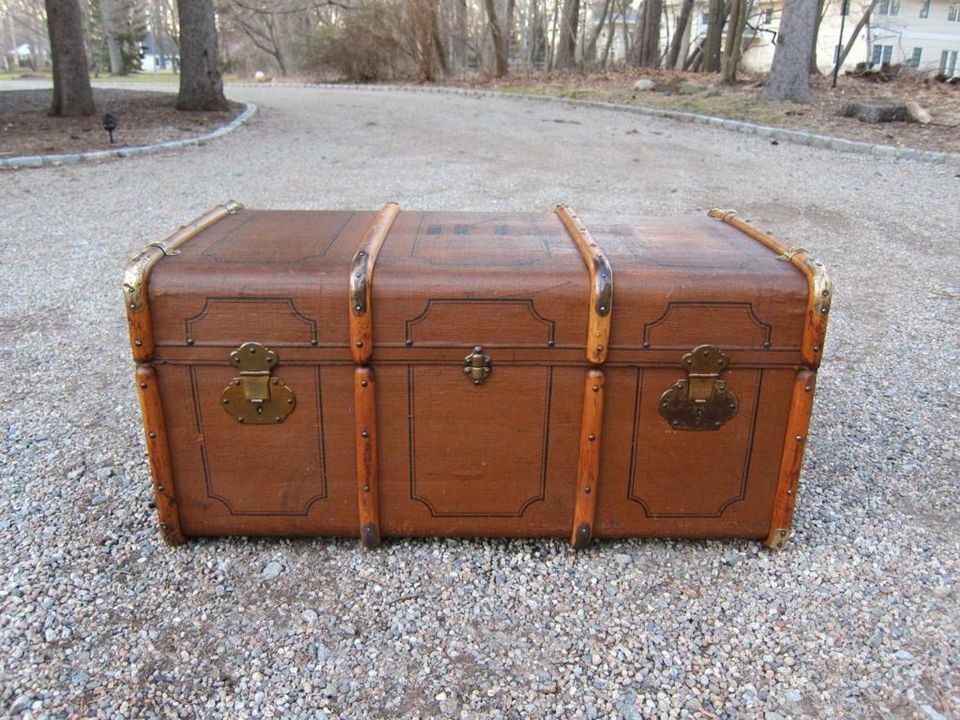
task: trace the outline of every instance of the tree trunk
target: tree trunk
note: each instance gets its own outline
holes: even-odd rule
[[[818,0],[818,7],[817,11],[814,31],[811,43],[811,51],[810,62],[808,72],[811,74],[820,74],[817,59],[817,48],[819,32],[823,18],[827,9],[828,3],[824,0]],[[843,0],[839,0],[842,6]]]
[[[564,0],[555,57],[555,67],[562,69],[567,69],[575,66],[576,56],[576,43],[580,5],[579,0]]]
[[[673,69],[677,66],[682,48],[683,41],[693,8],[693,0],[684,0],[670,47],[667,65],[668,69]]]
[[[776,47],[771,69],[760,95],[763,100],[784,101],[788,100],[800,103],[808,103],[812,101],[808,72],[810,60],[811,40],[815,26],[818,0],[786,0],[776,41]]]
[[[709,23],[703,51],[702,71],[707,72],[720,72],[722,36],[723,29],[729,7],[725,7],[724,0],[709,0]]]
[[[218,53],[218,38],[212,0],[177,0],[180,29],[180,85],[176,106],[178,110],[191,111],[203,111],[226,110],[229,106],[223,93],[223,86]]]
[[[96,115],[96,109],[91,88],[83,35],[81,11],[78,0],[46,0],[47,19],[53,67],[53,96],[49,115],[75,117]]]
[[[495,0],[485,0],[485,4],[489,21],[492,40],[494,48],[495,60],[495,65],[494,76],[497,78],[505,77],[508,73],[508,61],[506,45],[495,7]]]
[[[747,18],[746,0],[731,0],[731,11],[723,57],[722,73],[724,83],[735,84],[737,71],[741,57],[742,38]]]
[[[434,49],[437,55],[440,67],[443,74],[447,74],[449,70],[447,49],[444,43],[439,22],[439,15],[435,4],[431,2],[431,13],[430,17],[431,25],[431,31]]]
[[[864,26],[868,24],[871,15],[876,6],[879,4],[879,0],[871,0],[870,4],[864,12],[854,29],[847,43],[844,47],[836,64],[837,67],[841,67],[856,43],[858,37]]]
[[[125,75],[126,71],[123,61],[120,43],[116,30],[117,12],[114,0],[101,0],[101,7],[103,28],[107,46],[110,68],[110,74],[114,76]]]
[[[643,67],[654,68],[658,67],[660,63],[660,51],[659,44],[661,28],[662,0],[646,0],[644,6],[643,30],[638,59],[638,64]]]
[[[609,29],[601,58],[601,66],[605,69],[607,66],[610,52],[612,44],[615,38],[617,14],[612,9],[609,25]]]
[[[603,28],[606,23],[607,15],[610,9],[612,0],[604,0],[599,20],[591,34],[587,43],[583,51],[583,57],[585,62],[594,62],[596,58],[598,40]]]
[[[456,0],[454,7],[454,19],[455,33],[452,40],[454,60],[460,70],[464,70],[467,66],[468,35],[467,26],[467,5],[466,0]]]

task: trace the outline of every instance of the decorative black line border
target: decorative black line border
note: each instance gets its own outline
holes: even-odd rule
[[[555,347],[555,330],[556,322],[544,317],[536,310],[533,299],[511,298],[432,298],[427,300],[424,310],[418,316],[405,320],[405,346],[429,347],[434,348],[463,347],[463,344],[435,343],[428,341],[417,344],[413,336],[413,331],[415,326],[425,321],[434,305],[473,304],[512,304],[525,306],[534,319],[547,328],[547,341],[543,344],[509,344],[483,343],[483,347],[498,348],[530,348]]]
[[[199,445],[203,470],[206,494],[208,498],[221,502],[227,509],[231,516],[261,516],[265,517],[282,516],[307,516],[315,502],[328,498],[326,452],[323,425],[323,410],[320,366],[315,367],[315,378],[318,413],[318,442],[321,458],[320,492],[307,500],[302,511],[240,511],[235,509],[228,499],[214,492],[206,445],[196,366],[190,366],[191,393],[193,397],[198,437],[202,439]],[[256,428],[253,424],[243,428]]]
[[[289,297],[247,297],[215,296],[206,298],[203,307],[196,315],[186,318],[185,323],[185,344],[196,347],[235,347],[236,343],[223,344],[219,343],[197,343],[193,340],[192,331],[193,325],[201,321],[211,310],[211,305],[219,303],[255,304],[276,303],[286,304],[291,313],[296,319],[309,327],[311,340],[307,343],[270,342],[270,347],[321,347],[318,337],[317,321],[302,313],[298,310],[293,299]]]
[[[752,460],[760,400],[762,389],[763,369],[756,370],[757,376],[751,421],[751,428],[746,448],[739,494],[723,502],[715,513],[651,513],[648,504],[635,492],[637,477],[637,452],[640,428],[639,418],[642,405],[642,368],[637,368],[638,375],[631,450],[630,473],[627,484],[627,499],[642,506],[645,517],[657,519],[682,518],[719,518],[734,503],[742,501],[745,497]]]
[[[534,220],[531,224],[542,247],[544,255],[538,258],[520,262],[498,263],[492,262],[488,259],[474,263],[458,261],[439,261],[419,255],[419,249],[421,237],[426,236],[435,237],[444,235],[440,233],[431,232],[434,223],[429,224],[425,233],[424,224],[426,217],[426,212],[420,218],[409,257],[426,263],[435,267],[492,267],[496,268],[521,267],[527,267],[541,263],[553,256],[549,245],[538,222]],[[476,225],[485,224],[497,224],[496,219],[503,216],[494,216],[494,217],[473,223],[455,223],[455,236],[469,237],[469,228]],[[494,235],[503,236],[505,233],[495,232]],[[460,231],[464,226],[468,228],[467,232]]]
[[[745,308],[751,321],[764,333],[763,349],[770,349],[773,326],[760,320],[755,311],[752,303],[746,302],[722,301],[670,301],[662,314],[654,320],[643,324],[642,344],[638,346],[634,345],[611,345],[611,351],[638,350],[651,350],[650,332],[657,327],[664,323],[675,307],[738,307]],[[752,345],[732,345],[724,343],[724,349],[735,350],[755,350],[758,346]],[[686,352],[691,349],[689,345],[677,346],[658,345],[655,349],[660,350],[682,350]]]
[[[548,460],[553,384],[553,368],[549,366],[545,368],[546,372],[546,395],[541,456],[541,470],[539,491],[537,495],[525,501],[517,511],[510,513],[489,513],[477,512],[457,513],[437,511],[433,504],[426,498],[417,494],[416,487],[415,403],[414,372],[416,366],[408,364],[408,416],[409,498],[426,506],[432,517],[443,518],[520,518],[530,506],[545,499],[547,479]]]

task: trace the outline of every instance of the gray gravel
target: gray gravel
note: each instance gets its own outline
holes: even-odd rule
[[[0,711],[17,718],[507,717],[948,718],[960,713],[957,514],[960,288],[957,169],[844,154],[602,110],[416,93],[244,88],[231,93],[262,108],[248,126],[203,147],[118,162],[0,173],[0,391],[4,400],[0,447]],[[227,197],[260,208],[373,208],[392,198],[408,208],[529,210],[569,201],[580,213],[686,214],[726,205],[828,263],[838,287],[793,539],[776,555],[748,542],[607,541],[575,554],[561,541],[392,540],[371,554],[351,540],[207,540],[170,550],[158,541],[119,292],[122,263],[145,243]]]

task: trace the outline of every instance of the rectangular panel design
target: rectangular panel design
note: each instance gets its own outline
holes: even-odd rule
[[[320,368],[283,366],[277,374],[296,394],[296,409],[282,423],[266,425],[244,425],[226,412],[220,399],[221,391],[236,377],[233,368],[195,367],[190,369],[190,383],[194,402],[196,429],[207,497],[222,504],[231,515],[307,515],[313,504],[327,497]]]
[[[521,517],[530,506],[544,499],[546,484],[552,374],[552,369],[541,367],[495,366],[491,377],[479,386],[472,384],[458,366],[409,366],[408,373],[410,455],[410,497],[427,507],[432,517]],[[523,388],[524,401],[521,405],[504,401],[514,388]]]

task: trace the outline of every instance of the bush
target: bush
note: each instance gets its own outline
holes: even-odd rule
[[[374,83],[408,77],[415,73],[415,68],[394,30],[395,24],[390,21],[402,11],[395,1],[372,0],[340,13],[336,23],[324,26],[307,36],[296,50],[302,68],[318,74],[331,70],[347,81],[358,83]]]

